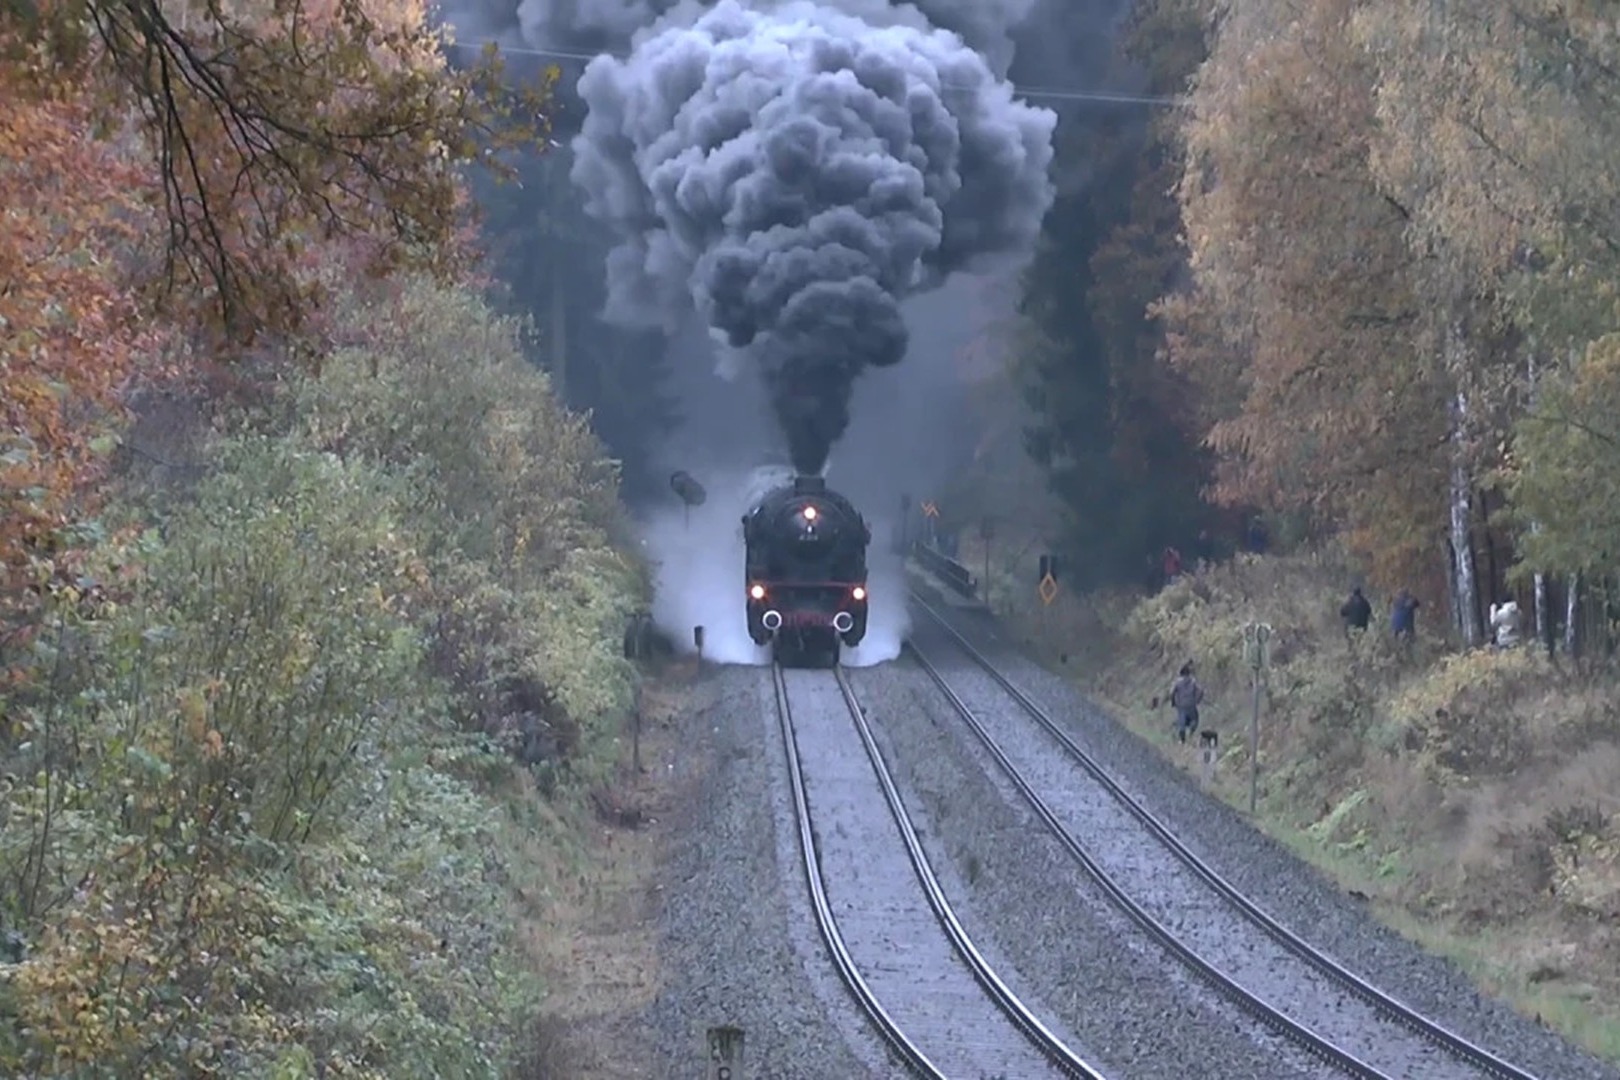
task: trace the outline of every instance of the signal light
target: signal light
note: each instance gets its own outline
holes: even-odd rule
[[[765,596],[765,589],[762,585],[756,584],[749,589],[749,594],[752,599],[757,601],[762,600]]]
[[[859,601],[865,600],[867,595],[866,589],[862,586],[855,586],[852,590],[852,596],[854,600]]]

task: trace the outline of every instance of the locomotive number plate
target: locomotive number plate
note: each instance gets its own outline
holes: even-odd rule
[[[797,628],[830,626],[833,618],[831,613],[811,611],[788,612],[783,615],[783,626]]]

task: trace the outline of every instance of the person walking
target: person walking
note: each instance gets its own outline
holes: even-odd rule
[[[1180,551],[1172,546],[1166,546],[1163,551],[1161,567],[1163,575],[1164,584],[1167,586],[1172,583],[1181,575],[1183,568],[1183,560]]]
[[[1177,741],[1184,744],[1190,734],[1195,733],[1199,725],[1199,707],[1204,697],[1204,690],[1195,678],[1193,665],[1190,661],[1181,667],[1178,677],[1173,684],[1170,693],[1170,703],[1177,713]]]
[[[1516,602],[1510,599],[1500,604],[1491,604],[1489,621],[1492,629],[1495,644],[1498,649],[1510,649],[1518,646],[1520,638],[1520,610]]]
[[[1415,638],[1415,612],[1421,605],[1420,601],[1412,595],[1408,589],[1402,588],[1393,601],[1391,611],[1391,624],[1393,635],[1399,640],[1410,642]]]
[[[1371,604],[1364,596],[1360,586],[1355,586],[1346,602],[1341,606],[1340,615],[1344,622],[1347,640],[1351,638],[1352,631],[1365,632],[1371,617]]]

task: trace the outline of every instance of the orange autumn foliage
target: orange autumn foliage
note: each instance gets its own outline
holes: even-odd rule
[[[95,63],[114,102],[133,113],[151,154],[166,221],[163,271],[153,276],[156,296],[188,323],[224,331],[234,343],[303,332],[327,297],[311,278],[325,248],[336,242],[353,250],[359,269],[379,278],[408,267],[459,280],[468,264],[454,237],[466,220],[460,192],[462,167],[478,161],[502,171],[498,150],[531,143],[546,132],[544,105],[555,71],[534,86],[508,87],[496,61],[453,72],[444,63],[439,36],[418,0],[315,0],[297,3],[196,0],[187,19],[155,7],[147,0],[54,0],[67,11],[80,7],[94,28]]]
[[[35,78],[23,64],[0,63],[0,208],[0,536],[0,620],[10,624],[31,587],[49,573],[45,558],[53,532],[69,521],[100,466],[98,439],[120,417],[121,393],[140,357],[153,343],[153,331],[138,324],[125,264],[152,226],[152,216],[139,199],[150,178],[94,130],[98,108],[85,85],[57,85]]]

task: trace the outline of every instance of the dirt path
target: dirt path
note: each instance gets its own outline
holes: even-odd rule
[[[659,913],[665,899],[667,861],[695,820],[703,769],[683,767],[705,759],[694,747],[683,745],[678,719],[692,708],[694,673],[691,665],[671,664],[650,680],[643,697],[639,772],[632,763],[633,748],[628,738],[614,785],[592,798],[593,821],[588,842],[573,879],[549,907],[547,926],[541,928],[541,964],[551,991],[539,1023],[537,1061],[532,1080],[663,1080],[653,1063],[660,1060],[657,1035],[647,1015],[665,980],[659,940]]]

